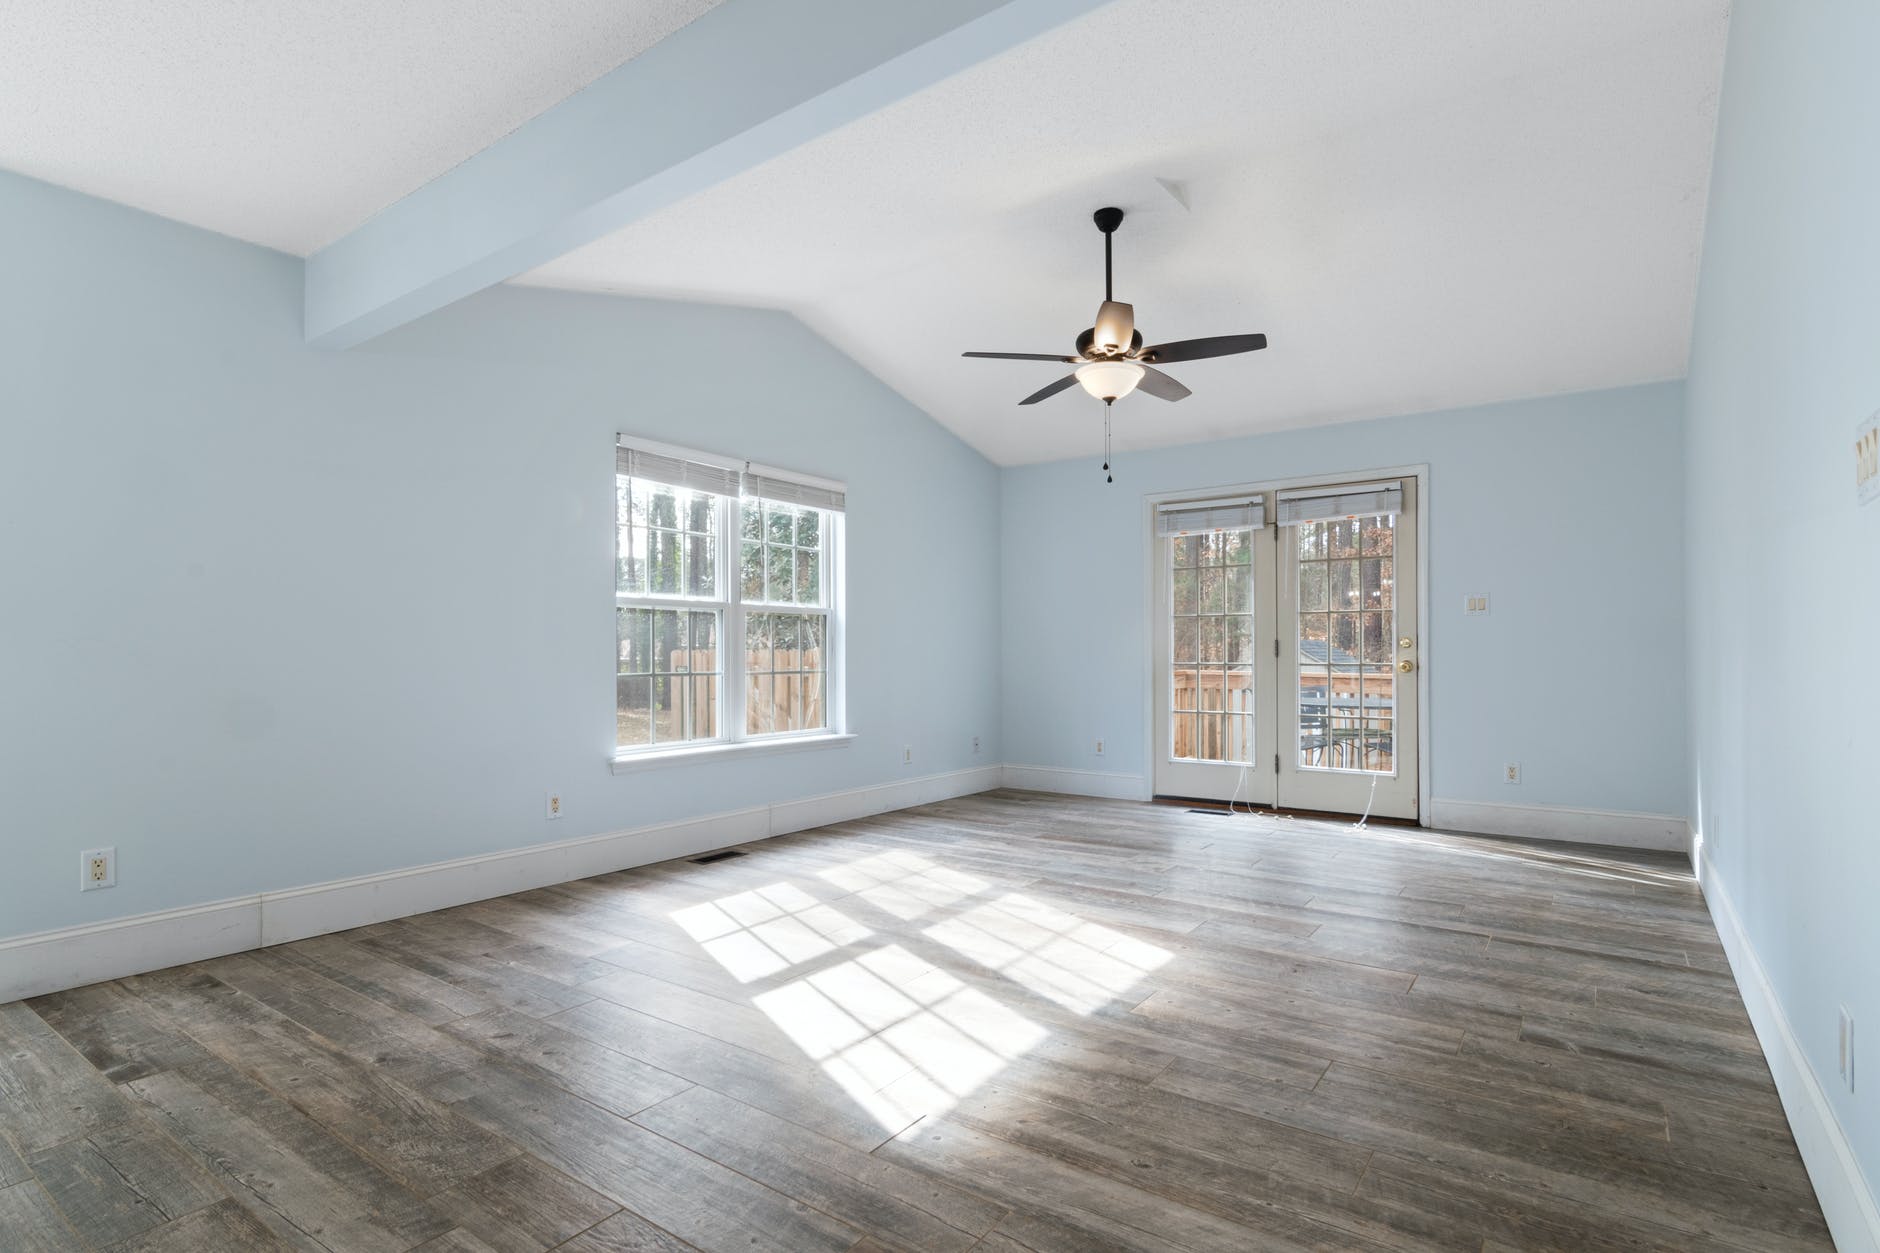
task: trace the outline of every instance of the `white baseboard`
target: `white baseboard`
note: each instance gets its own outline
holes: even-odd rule
[[[1146,800],[1150,798],[1150,791],[1142,775],[1093,771],[1068,768],[1009,764],[1003,767],[1003,786],[1010,788],[1072,795],[1129,800]]]
[[[1801,1047],[1761,963],[1742,926],[1726,888],[1703,855],[1700,841],[1693,857],[1711,913],[1750,1018],[1771,1071],[1794,1137],[1834,1240],[1841,1253],[1880,1253],[1880,1206],[1819,1080]]]
[[[1002,768],[985,766],[558,842],[531,846],[0,940],[0,1003],[69,988],[667,860],[837,822],[1000,787]]]
[[[1654,850],[1689,852],[1689,825],[1683,816],[1431,798],[1428,808],[1429,825],[1436,829],[1525,838]]]

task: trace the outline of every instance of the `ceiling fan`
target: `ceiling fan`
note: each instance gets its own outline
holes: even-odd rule
[[[1105,404],[1105,471],[1109,470],[1109,405],[1137,389],[1167,401],[1178,401],[1192,394],[1189,388],[1156,367],[1165,364],[1239,354],[1267,347],[1265,334],[1230,335],[1190,339],[1144,347],[1142,334],[1134,326],[1133,305],[1113,300],[1112,238],[1125,216],[1121,208],[1104,207],[1092,216],[1105,241],[1105,296],[1093,326],[1076,337],[1076,355],[990,352],[966,352],[961,355],[971,358],[1052,361],[1076,366],[1070,373],[1018,402],[1023,406],[1038,403],[1076,384]]]

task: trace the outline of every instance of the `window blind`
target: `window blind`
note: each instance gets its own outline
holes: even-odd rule
[[[1400,481],[1283,491],[1278,494],[1277,519],[1279,525],[1286,526],[1350,516],[1396,515],[1402,511],[1403,495]]]
[[[1164,538],[1215,530],[1256,529],[1265,525],[1265,508],[1263,498],[1170,503],[1157,508],[1157,537]]]
[[[737,470],[716,465],[648,451],[621,443],[617,448],[617,474],[675,487],[699,490],[726,496],[738,496],[740,475]]]
[[[792,479],[746,471],[742,476],[742,495],[835,512],[845,512],[845,491],[838,489]]]

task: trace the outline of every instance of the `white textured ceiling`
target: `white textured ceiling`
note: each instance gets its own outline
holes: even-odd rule
[[[719,0],[0,0],[0,167],[299,255],[316,250],[714,6]]]
[[[1101,300],[1101,239],[1088,214],[1111,202],[1130,212],[1117,241],[1118,291],[1151,341],[1264,330],[1272,340],[1265,353],[1169,367],[1196,394],[1174,405],[1137,394],[1116,405],[1117,444],[1125,450],[1269,429],[1679,377],[1685,370],[1728,13],[1726,0],[1122,0],[525,276],[530,283],[788,308],[996,461],[1009,464],[1095,452],[1100,406],[1077,389],[1023,410],[1015,402],[1062,372],[1050,363],[961,361],[962,350],[1068,351]],[[1161,190],[1157,178],[1183,185],[1190,208]]]

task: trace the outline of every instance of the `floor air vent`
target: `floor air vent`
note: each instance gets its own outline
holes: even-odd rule
[[[710,853],[688,860],[694,864],[709,864],[729,859],[742,857],[746,855],[742,850],[730,849]]]

